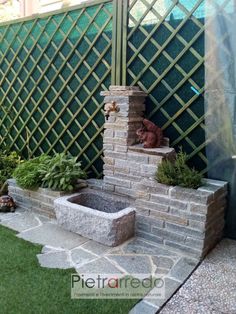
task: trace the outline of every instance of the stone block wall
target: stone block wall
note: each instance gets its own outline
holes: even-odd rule
[[[204,185],[197,190],[161,185],[154,179],[159,165],[163,159],[172,159],[175,155],[174,149],[166,146],[156,149],[145,149],[136,144],[136,130],[142,125],[145,96],[137,87],[111,86],[110,90],[101,94],[105,97],[105,104],[115,102],[119,108],[119,112],[112,113],[105,124],[104,141],[104,177],[103,184],[92,180],[89,185],[96,187],[101,186],[103,190],[134,198],[137,211],[136,216],[136,235],[147,240],[172,247],[199,258],[203,257],[221,238],[223,234],[227,192],[227,183],[213,180],[205,180]]]
[[[226,206],[227,187],[227,183],[219,181],[205,180],[203,186],[196,190],[179,187],[167,186],[160,184],[154,180],[148,179],[144,179],[139,183],[143,190],[148,194],[146,200],[140,199],[136,199],[135,206],[137,208],[136,223],[136,233],[139,237],[175,248],[199,258],[205,256],[218,242],[223,237],[224,223],[224,214]]]
[[[20,188],[16,183],[17,182],[13,179],[8,180],[8,185],[9,195],[13,197],[17,205],[21,208],[31,211],[37,212],[40,214],[48,216],[50,218],[55,218],[54,204],[54,200],[66,194],[64,192],[54,191],[47,189],[40,188],[34,191]]]

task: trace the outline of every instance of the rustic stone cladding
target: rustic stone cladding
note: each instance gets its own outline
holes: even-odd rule
[[[223,234],[227,192],[227,183],[213,180],[205,180],[203,186],[196,190],[186,188],[167,186],[158,183],[154,178],[159,165],[163,159],[172,159],[175,155],[174,149],[167,146],[156,149],[145,149],[136,144],[136,136],[135,132],[142,124],[145,107],[144,103],[146,94],[140,91],[138,87],[111,86],[109,91],[101,93],[105,98],[104,103],[116,102],[119,108],[119,112],[111,114],[105,124],[104,141],[104,177],[103,184],[94,180],[90,180],[90,185],[97,188],[102,186],[103,190],[135,198],[136,216],[136,235],[149,241],[172,247],[199,258],[203,257],[221,238]]]
[[[202,257],[213,248],[222,237],[224,228],[224,216],[226,205],[227,187],[227,183],[213,180],[205,180],[203,186],[196,190],[178,187],[172,187],[163,185],[149,178],[147,179],[142,179],[140,183],[140,187],[144,193],[147,192],[146,200],[138,198],[135,203],[137,209],[136,222],[136,234],[139,236],[156,243],[161,243],[181,250],[197,257]]]
[[[15,179],[9,179],[8,182],[8,187],[9,193],[14,199],[17,205],[23,209],[30,211],[38,212],[38,213],[49,217],[50,218],[55,218],[54,200],[60,197],[65,195],[65,192],[55,191],[48,189],[40,188],[34,191],[20,188],[16,183]]]

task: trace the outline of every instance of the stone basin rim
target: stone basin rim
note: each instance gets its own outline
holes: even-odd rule
[[[105,212],[78,204],[76,204],[70,201],[72,199],[77,197],[82,194],[89,193],[94,194],[98,194],[97,191],[93,190],[87,190],[87,189],[82,192],[76,193],[74,194],[61,197],[54,200],[54,204],[56,205],[63,206],[69,209],[79,210],[80,211],[86,213],[91,214],[98,217],[103,217],[112,220],[120,218],[124,216],[124,215],[135,214],[136,212],[136,208],[131,205],[129,205],[123,209],[117,212],[113,213],[109,213]],[[102,194],[111,197],[113,196],[112,194],[102,192],[100,195]],[[123,199],[123,198],[116,195],[114,195],[115,199],[116,198]],[[118,200],[113,200],[116,201]]]

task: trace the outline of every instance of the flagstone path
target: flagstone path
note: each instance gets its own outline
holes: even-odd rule
[[[89,273],[122,274],[126,275],[131,274],[152,274],[163,279],[165,283],[165,298],[161,299],[151,299],[147,296],[132,309],[130,313],[135,314],[152,314],[157,312],[160,308],[184,282],[197,266],[198,261],[185,256],[179,251],[170,249],[160,245],[154,245],[139,238],[133,238],[122,245],[114,248],[108,247],[73,233],[64,230],[56,224],[56,220],[49,219],[32,212],[28,212],[18,208],[15,213],[0,213],[0,224],[18,232],[16,236],[30,242],[43,245],[42,253],[37,255],[41,267],[66,269],[75,268],[78,273]]]

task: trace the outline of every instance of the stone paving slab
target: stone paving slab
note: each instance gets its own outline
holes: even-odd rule
[[[155,306],[154,305],[144,301],[139,302],[134,308],[133,306],[133,309],[128,313],[131,314],[156,314],[159,308]]]
[[[153,272],[151,260],[149,256],[129,255],[109,255],[108,259],[114,261],[121,266],[127,273],[140,274],[149,274]]]
[[[12,217],[16,217],[20,215],[20,213],[16,212],[18,213],[0,213],[0,223],[1,225],[4,221],[14,218]]]
[[[31,242],[44,245],[49,245],[55,247],[60,247],[66,249],[72,249],[88,241],[89,240],[78,235],[64,230],[60,227],[54,224],[48,223],[45,224],[41,226],[24,232],[21,232],[18,236],[18,237]]]
[[[61,251],[65,251],[64,249],[58,248],[53,247],[48,245],[45,245],[42,249],[41,253],[44,254],[48,253]]]
[[[2,225],[12,229],[19,232],[29,229],[37,227],[42,225],[42,223],[39,217],[38,218],[35,214],[29,213],[24,213],[21,215],[16,215],[10,219],[2,221],[1,223]]]
[[[121,270],[105,258],[101,257],[103,258],[99,258],[80,267],[76,268],[77,272],[80,273],[86,273],[97,274],[101,273],[106,274],[122,274],[122,270]]]
[[[174,263],[177,259],[175,259],[163,256],[153,256],[152,259],[153,263],[155,264],[157,268],[169,270],[173,267]]]
[[[51,268],[66,269],[73,268],[73,264],[67,252],[65,251],[58,251],[56,252],[52,252],[44,254],[38,254],[37,257],[39,262],[42,267]]]
[[[98,258],[98,256],[89,252],[84,250],[83,248],[79,247],[80,248],[76,248],[71,251],[71,258],[76,268],[82,266],[82,265],[87,263]]]
[[[186,258],[182,258],[171,268],[170,272],[170,276],[175,279],[182,282],[189,276],[198,264],[197,262],[191,259]]]
[[[88,241],[82,245],[82,248],[86,250],[90,251],[99,256],[101,256],[107,253],[113,249],[114,248],[109,247],[99,243],[95,242],[91,240]]]
[[[134,238],[119,246],[114,248],[103,245],[82,237],[77,234],[64,230],[58,225],[55,220],[50,220],[33,212],[27,212],[17,211],[16,213],[0,215],[0,223],[20,232],[17,236],[33,243],[44,245],[41,254],[37,255],[39,263],[42,267],[66,269],[71,268],[75,268],[78,273],[94,273],[95,275],[99,273],[123,275],[132,274],[151,274],[164,279],[166,286],[166,293],[165,298],[159,299],[151,299],[146,297],[131,310],[130,314],[151,314],[156,313],[178,288],[194,269],[197,261],[185,257],[177,250],[168,248],[162,245],[155,245],[149,242],[139,238]]]
[[[127,245],[123,246],[123,249],[124,253],[144,254],[151,255],[170,256],[178,256],[178,253],[177,253],[173,251],[168,248],[166,248],[163,246],[157,246],[145,241],[138,238],[137,238],[133,241],[128,243]]]
[[[236,241],[227,239],[224,239],[207,257],[188,280],[172,298],[160,312],[162,314],[223,314],[221,313],[230,314],[236,314]]]
[[[163,298],[156,298],[152,299],[148,298],[148,296],[143,299],[144,302],[145,300],[159,308],[164,305],[169,298],[174,294],[177,289],[181,286],[182,282],[178,281],[177,281],[174,279],[166,277],[167,278],[163,278],[165,286],[165,297]],[[158,293],[158,291],[155,287],[152,291],[152,293],[154,293],[156,289]]]

